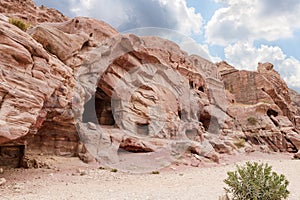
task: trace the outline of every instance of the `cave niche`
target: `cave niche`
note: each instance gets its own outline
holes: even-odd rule
[[[23,144],[7,144],[5,145],[0,145],[0,167],[11,168],[17,168],[22,167],[22,162],[23,158],[25,155],[25,145]]]
[[[278,112],[274,110],[270,109],[268,109],[267,114],[270,118],[272,116],[277,117],[278,116]]]
[[[204,110],[200,115],[200,120],[198,121],[202,122],[203,125],[205,129],[205,131],[208,131],[212,118],[212,117],[209,112],[208,112]]]
[[[114,124],[115,126],[115,122],[112,110],[111,101],[111,97],[110,97],[100,88],[98,86],[95,94],[84,106],[84,112],[82,118],[82,122],[84,123],[91,122],[96,124],[113,126]]]

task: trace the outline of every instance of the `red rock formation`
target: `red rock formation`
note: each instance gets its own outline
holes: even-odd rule
[[[118,127],[136,134],[128,140],[128,134],[123,134],[123,138],[119,144],[122,149],[134,149],[130,142],[140,135],[165,139],[186,138],[189,131],[199,141],[203,140],[202,134],[204,130],[201,121],[201,113],[205,107],[214,108],[214,103],[209,104],[209,96],[215,96],[210,93],[201,72],[197,72],[197,68],[202,68],[201,63],[209,64],[216,69],[214,65],[197,57],[189,58],[187,54],[181,51],[178,46],[171,42],[158,38],[139,38],[133,35],[121,36],[112,30],[102,29],[108,33],[96,38],[90,37],[87,41],[78,39],[78,44],[86,43],[86,48],[66,49],[60,40],[52,40],[50,49],[46,41],[54,35],[58,35],[61,31],[57,25],[44,24],[28,32],[47,49],[55,54],[79,73],[75,75],[78,82],[78,86],[75,91],[76,105],[75,120],[98,123],[105,125],[112,125],[116,122]],[[88,119],[82,118],[82,114],[88,109],[84,104],[91,100],[101,107],[96,107],[98,116],[91,117],[88,111],[86,115]],[[91,31],[87,29],[78,31],[83,39]],[[59,34],[63,37],[67,37],[63,41],[71,41],[67,38],[75,38],[73,34]],[[128,82],[127,86],[119,88],[119,81]],[[103,46],[103,38],[107,34],[113,38],[108,38]],[[87,20],[84,18],[77,18],[72,22]],[[136,82],[132,84],[131,76],[136,76]],[[70,27],[76,26],[76,24],[67,22]],[[46,131],[51,132],[50,123]],[[210,125],[208,120],[206,124],[208,130]],[[216,78],[215,83],[222,84]],[[121,104],[114,104],[114,102],[121,102]],[[194,66],[193,61],[199,64]],[[161,105],[154,110],[156,105]],[[111,108],[115,109],[113,114]],[[95,99],[90,98],[95,95]],[[78,57],[77,61],[73,62]]]
[[[46,23],[38,24],[25,33],[7,22],[0,20],[0,39],[2,44],[0,58],[1,73],[0,78],[0,143],[10,141],[27,142],[27,150],[60,155],[80,155],[84,148],[79,144],[79,139],[83,142],[88,151],[101,162],[113,164],[119,162],[120,151],[143,152],[156,160],[160,158],[170,161],[187,150],[218,162],[218,153],[231,153],[243,151],[262,150],[297,152],[300,148],[299,128],[300,124],[298,94],[290,90],[270,63],[259,64],[257,72],[239,71],[225,62],[214,64],[198,56],[190,56],[173,42],[156,37],[138,37],[132,34],[122,35],[105,23],[92,19],[79,17],[69,20],[63,17],[60,23]],[[57,16],[57,12],[49,13],[46,8],[37,8],[29,0],[23,10],[30,9],[33,16],[24,14],[20,11],[15,11],[33,23],[41,22],[47,18],[40,18],[40,10],[46,10],[52,20]],[[6,4],[13,5],[12,1],[3,1],[7,8],[6,15],[14,10]]]
[[[44,116],[42,109],[45,103],[55,91],[64,85],[70,85],[73,79],[71,68],[65,65],[58,60],[51,56],[43,49],[41,45],[34,40],[27,34],[20,30],[16,27],[5,22],[0,21],[0,33],[2,48],[0,49],[1,53],[0,61],[1,69],[1,82],[0,86],[1,94],[1,112],[0,116],[1,120],[1,141],[8,139],[12,140],[23,136],[33,129],[33,126],[39,126],[38,120]]]
[[[279,74],[273,69],[273,65],[269,63],[262,64],[258,63],[258,71],[239,71],[230,66],[227,63],[223,62],[218,64],[221,75],[228,93],[227,97],[231,102],[227,112],[237,122],[236,131],[241,131],[244,138],[252,144],[269,146],[274,151],[283,151],[296,152],[299,147],[299,123],[298,125],[299,114],[296,102],[294,104],[291,99],[290,92],[285,82],[281,79]],[[295,100],[297,95],[295,93],[292,95]]]
[[[31,25],[35,25],[42,22],[62,22],[67,20],[68,18],[58,11],[54,9],[50,9],[45,7],[46,6],[37,7],[32,0],[1,0],[0,3],[0,13],[1,13],[9,17],[14,18],[21,19],[31,24]]]

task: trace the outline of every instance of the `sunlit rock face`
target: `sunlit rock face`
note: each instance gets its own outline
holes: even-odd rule
[[[81,17],[70,19],[63,17],[55,23],[42,23],[37,13],[34,25],[25,32],[12,25],[2,16],[0,23],[0,64],[1,68],[0,81],[0,143],[26,144],[28,152],[38,152],[69,156],[77,155],[88,161],[87,151],[98,161],[112,165],[122,164],[128,167],[128,163],[138,160],[149,167],[146,157],[140,155],[146,155],[157,161],[152,167],[160,167],[172,162],[188,151],[200,155],[197,159],[207,158],[217,162],[219,155],[224,153],[231,154],[257,150],[298,152],[299,148],[299,136],[300,120],[299,95],[288,88],[270,63],[259,63],[257,71],[240,71],[224,62],[215,64],[195,55],[189,55],[173,42],[157,37],[139,37],[132,34],[121,34],[106,23],[93,19]],[[38,11],[46,8],[33,8]]]
[[[273,65],[270,63],[259,63],[257,71],[240,71],[236,70],[231,66],[224,62],[218,64],[219,69],[226,89],[228,94],[227,96],[229,100],[230,104],[228,108],[228,114],[235,119],[238,124],[237,128],[251,144],[260,145],[264,145],[268,147],[273,151],[283,151],[296,152],[299,147],[299,105],[297,93],[296,93],[288,88],[285,82],[281,79],[279,74],[273,69]]]
[[[44,22],[62,22],[68,20],[68,17],[65,16],[61,13],[55,9],[44,7],[46,6],[39,6],[41,7],[36,6],[34,2],[31,0],[4,0],[0,2],[0,13],[1,13],[10,18],[20,19],[29,24],[34,25]]]

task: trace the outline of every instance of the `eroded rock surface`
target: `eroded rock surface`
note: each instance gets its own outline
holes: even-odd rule
[[[32,0],[4,0],[0,1],[0,13],[2,13],[9,17],[19,19],[21,19],[28,23],[32,25],[36,25],[37,23],[46,22],[62,22],[67,20],[68,18],[61,13],[55,9],[50,9],[43,6],[40,7],[36,6]]]
[[[92,160],[83,154],[86,150],[100,162],[109,163],[113,165],[122,161],[125,166],[136,160],[145,161],[141,155],[158,160],[163,158],[170,163],[187,151],[218,162],[220,153],[233,154],[245,151],[280,151],[297,152],[300,148],[300,139],[299,94],[290,90],[270,63],[259,64],[257,71],[239,71],[225,62],[214,64],[196,55],[189,55],[173,42],[157,37],[140,37],[130,34],[122,35],[105,23],[89,18],[78,17],[70,20],[61,17],[61,23],[41,23],[31,28],[25,33],[4,20],[0,21],[0,64],[1,68],[0,81],[0,142],[26,143],[29,151],[69,156],[77,155],[87,160]],[[37,23],[44,20],[37,14],[32,14],[37,17],[27,17]],[[124,151],[135,155],[131,159]],[[31,7],[38,12],[41,8]]]
[[[235,127],[230,127],[230,132],[236,134],[235,131],[240,131],[241,135],[251,144],[258,145],[265,145],[270,148],[271,151],[281,151],[296,152],[299,147],[298,141],[299,133],[299,115],[297,103],[297,94],[294,92],[289,90],[285,82],[280,77],[278,73],[273,69],[273,65],[270,63],[259,63],[257,71],[240,71],[236,70],[231,66],[224,62],[218,64],[219,68],[227,93],[227,98],[230,103],[227,112],[235,121]]]
[[[46,114],[43,108],[45,104],[51,97],[53,93],[61,88],[71,86],[74,79],[72,75],[72,69],[64,64],[60,61],[47,53],[42,46],[27,34],[20,30],[16,27],[5,22],[0,21],[1,53],[0,61],[1,69],[1,82],[0,86],[1,98],[0,122],[1,128],[1,136],[0,142],[2,143],[7,140],[13,140],[26,135],[31,131],[35,131],[39,129]]]

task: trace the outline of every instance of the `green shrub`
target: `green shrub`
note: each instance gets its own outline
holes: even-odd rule
[[[249,117],[247,120],[250,125],[256,125],[258,121],[257,122],[257,118],[253,117]]]
[[[230,188],[224,188],[227,193],[232,193],[233,199],[236,200],[279,200],[287,198],[289,194],[287,187],[289,183],[286,179],[284,175],[278,175],[274,172],[272,172],[272,167],[267,164],[259,164],[255,161],[253,164],[247,161],[246,166],[237,166],[237,170],[233,172],[227,172],[228,177],[224,181]]]
[[[26,31],[30,26],[30,25],[19,19],[11,18],[9,19],[9,23],[14,25],[21,29],[21,30]]]
[[[118,172],[118,170],[114,168],[115,169],[111,169],[111,172],[115,172],[114,173]]]
[[[152,174],[160,174],[160,172],[158,171],[152,171]]]
[[[106,170],[106,168],[102,166],[101,165],[98,169],[102,170]]]

